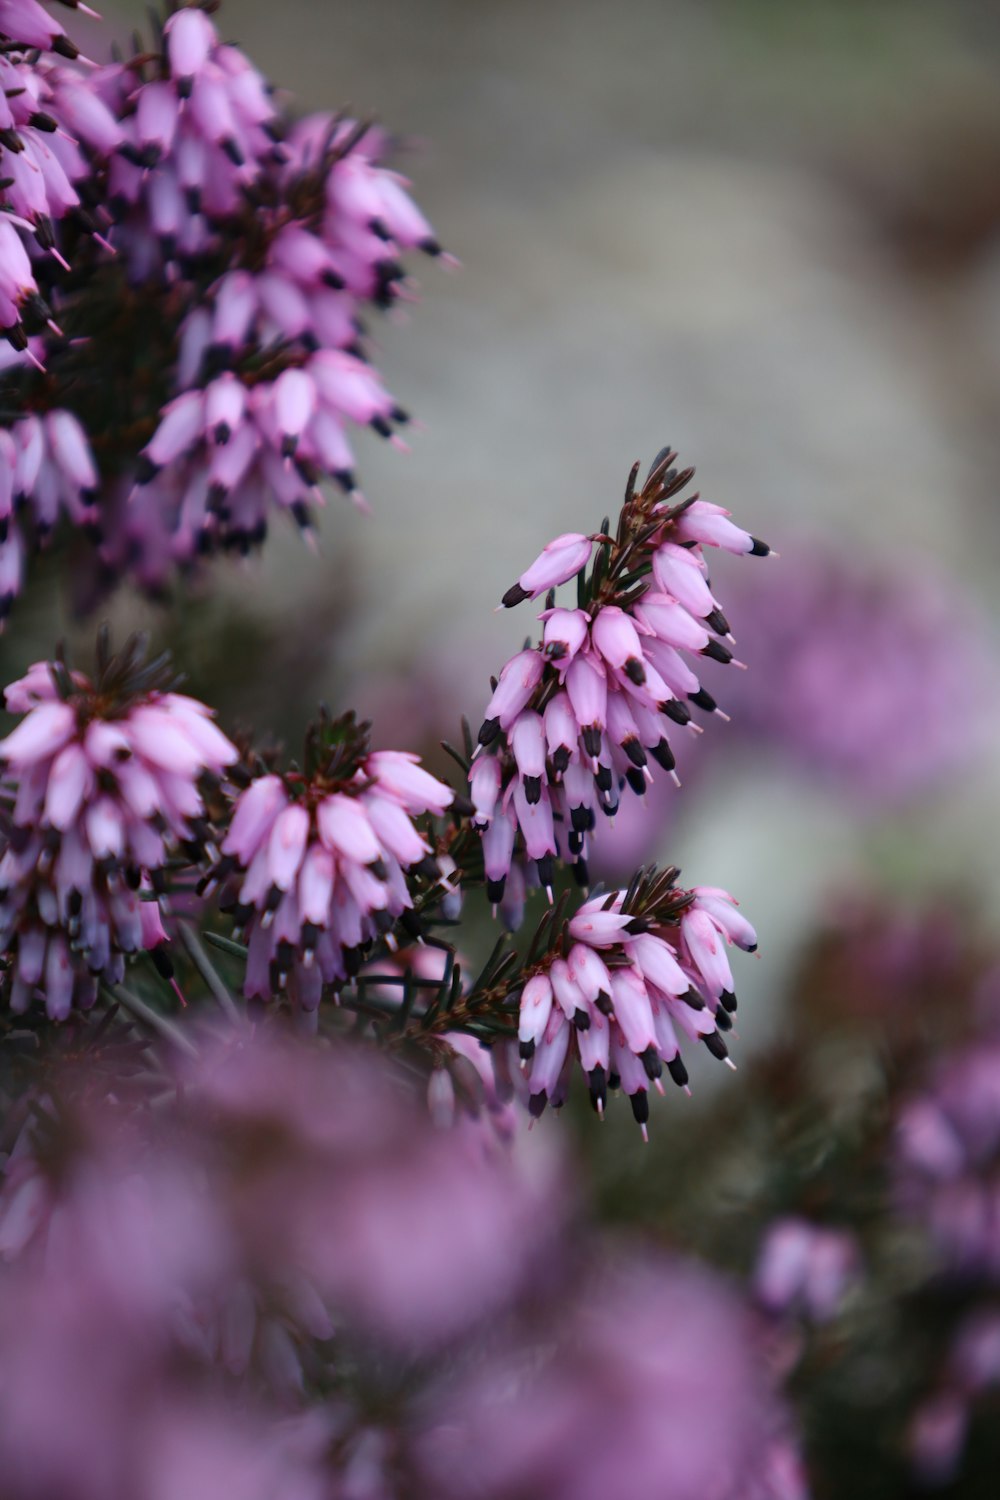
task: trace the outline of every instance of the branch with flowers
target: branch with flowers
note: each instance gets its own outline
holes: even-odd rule
[[[788,1500],[803,1493],[794,1434],[745,1307],[711,1274],[680,1261],[619,1254],[596,1233],[581,1251],[557,1147],[524,1169],[520,1125],[571,1099],[578,1069],[597,1114],[621,1091],[646,1136],[650,1088],[689,1087],[683,1048],[726,1060],[737,1000],[729,950],[756,950],[756,933],[730,893],[649,866],[618,889],[591,888],[588,861],[606,820],[661,773],[676,780],[675,740],[726,714],[700,679],[701,660],[742,669],[706,564],[711,549],[765,558],[770,548],[689,489],[694,472],[664,448],[641,483],[634,465],[616,522],[552,540],[503,597],[506,609],[544,596],[540,631],[493,678],[477,734],[465,723],[449,781],[431,774],[407,748],[372,749],[367,725],[342,706],[319,709],[301,748],[264,746],[187,692],[176,666],[139,634],[116,644],[102,625],[92,663],[57,648],[5,688],[4,706],[18,720],[0,742],[0,1340],[0,1468],[14,1500],[43,1496],[459,1494],[474,1467],[482,1495],[576,1497],[652,1485],[668,1448],[678,1496]],[[0,613],[14,635],[35,552],[53,551],[84,613],[123,583],[176,605],[187,577],[262,546],[274,516],[288,517],[310,545],[327,484],[367,509],[356,479],[353,430],[367,427],[399,448],[407,416],[369,359],[368,319],[415,292],[403,259],[414,250],[449,261],[389,160],[395,142],[379,127],[336,112],[297,117],[239,48],[221,39],[211,3],[175,3],[105,64],[91,64],[39,0],[0,0]],[[38,1412],[87,1386],[90,1414],[53,1446],[40,1442]],[[620,1322],[643,1316],[671,1355],[650,1367],[617,1337]],[[719,1395],[741,1407],[722,1444],[701,1442],[694,1417]],[[509,1442],[544,1386],[554,1414],[523,1452]],[[599,1456],[580,1462],[580,1434],[599,1432]]]
[[[369,751],[364,725],[323,714],[308,732],[302,761],[284,766],[231,744],[205,706],[171,688],[167,662],[144,663],[138,639],[114,656],[103,633],[92,679],[61,661],[37,665],[7,692],[7,706],[26,715],[0,747],[13,796],[3,889],[10,1006],[21,1013],[39,990],[52,1019],[121,991],[127,957],[147,950],[172,984],[171,937],[177,937],[215,1000],[228,992],[194,930],[209,897],[232,923],[229,933],[207,932],[207,940],[240,960],[239,988],[247,1002],[288,1006],[314,1018],[324,999],[373,1021],[375,1033],[414,1043],[463,1032],[500,1057],[516,1030],[526,1101],[533,1116],[564,1100],[574,1062],[585,1072],[594,1108],[603,1113],[609,1090],[624,1089],[645,1132],[649,1085],[689,1083],[680,1042],[701,1042],[722,1061],[737,1001],[726,947],[756,948],[756,934],[728,893],[712,887],[680,888],[677,870],[638,872],[628,888],[572,901],[569,888],[543,917],[523,957],[501,938],[479,976],[466,985],[453,938],[464,893],[480,883],[512,928],[519,925],[528,884],[551,890],[559,868],[587,886],[586,847],[624,795],[643,795],[654,764],[673,770],[668,733],[695,731],[690,704],[711,716],[720,710],[680,653],[731,662],[729,625],[708,585],[702,548],[713,545],[763,556],[767,548],[699,498],[675,499],[691,478],[665,450],[638,492],[633,469],[616,531],[558,538],[505,596],[508,605],[547,591],[542,640],[506,663],[489,702],[459,795],[403,751]],[[440,974],[379,974],[379,959],[428,941],[442,957]],[[577,608],[556,608],[554,589],[576,575]],[[436,1040],[430,1051],[438,1070],[448,1054]],[[178,914],[193,901],[196,920]]]

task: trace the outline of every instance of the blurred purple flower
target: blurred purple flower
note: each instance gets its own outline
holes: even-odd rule
[[[1000,1309],[986,1304],[976,1308],[961,1321],[952,1338],[938,1385],[920,1404],[909,1425],[907,1444],[912,1465],[925,1485],[949,1484],[957,1475],[977,1402],[1000,1385]]]
[[[509,1500],[544,1496],[546,1500],[604,1500],[608,1495],[665,1494],[676,1500],[791,1500],[806,1491],[747,1312],[726,1285],[704,1270],[681,1261],[623,1260],[599,1268],[568,1306],[560,1303],[550,1316],[541,1308],[521,1341],[503,1341],[487,1360],[460,1370],[438,1399],[419,1444],[428,1491],[446,1497]]]
[[[946,1272],[959,1276],[984,1275],[995,1281],[1000,1277],[1000,1041],[984,1038],[944,1059],[923,1093],[911,1097],[901,1109],[896,1128],[896,1190],[901,1211],[927,1231]]]
[[[753,1288],[757,1300],[769,1313],[782,1314],[796,1310],[812,1321],[824,1322],[836,1316],[852,1283],[858,1277],[861,1266],[859,1246],[850,1230],[821,1227],[800,1218],[786,1217],[772,1223],[764,1236],[753,1277]]]
[[[971,758],[986,733],[986,705],[994,698],[998,666],[987,645],[987,626],[971,608],[957,605],[955,588],[917,563],[907,569],[848,558],[813,543],[784,545],[789,564],[769,575],[767,590],[759,591],[744,579],[740,584],[740,652],[752,670],[752,684],[735,679],[728,702],[735,732],[773,746],[799,764],[807,774],[832,779],[867,803],[895,805],[932,790]]]
[[[379,1380],[455,1341],[472,1339],[523,1295],[543,1295],[558,1282],[567,1194],[564,1167],[551,1144],[535,1140],[516,1152],[484,1154],[478,1130],[434,1128],[413,1082],[364,1051],[231,1037],[176,1079],[176,1091],[149,1112],[100,1101],[100,1079],[70,1098],[45,1096],[29,1137],[0,1177],[0,1230],[7,1262],[0,1272],[0,1469],[10,1500],[152,1500],[231,1495],[237,1500],[318,1496],[319,1465],[337,1494],[381,1473],[381,1439],[361,1413],[316,1397],[311,1378],[326,1386],[373,1355]],[[44,1214],[18,1208],[17,1198],[31,1178],[45,1178]]]
[[[219,1057],[201,1076],[196,1088],[213,1118],[216,1138],[237,1165],[229,1184],[229,1205],[241,1244],[250,1247],[250,1263],[293,1265],[349,1323],[391,1343],[433,1347],[488,1317],[542,1271],[565,1211],[566,1197],[552,1143],[524,1142],[522,1151],[484,1154],[481,1133],[467,1120],[448,1130],[435,1129],[420,1099],[357,1052],[326,1056],[293,1049],[252,1047]]]

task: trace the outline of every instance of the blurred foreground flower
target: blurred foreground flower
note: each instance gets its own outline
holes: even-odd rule
[[[796,1500],[805,1493],[805,1485],[746,1313],[733,1293],[715,1277],[684,1261],[618,1257],[594,1267],[592,1282],[584,1282],[571,1309],[560,1308],[558,1318],[541,1319],[530,1342],[504,1342],[446,1396],[421,1440],[429,1493],[497,1500],[526,1496],[562,1500],[602,1500],[610,1494],[662,1493],[678,1500]]]
[[[0,1463],[9,1500],[182,1500],[221,1493],[239,1500],[348,1494],[362,1471],[386,1497],[425,1493],[585,1500],[617,1483],[648,1488],[665,1470],[677,1499],[794,1500],[802,1491],[786,1418],[745,1311],[724,1283],[678,1260],[603,1253],[570,1230],[564,1165],[547,1145],[487,1159],[464,1129],[435,1130],[406,1076],[353,1049],[231,1038],[183,1073],[154,1109],[129,1109],[76,1083],[71,1094],[39,1093],[29,1146],[48,1187],[50,1211],[16,1246],[9,1229],[19,1210],[10,1162],[0,1197],[0,1241],[9,1247],[0,1276]]]

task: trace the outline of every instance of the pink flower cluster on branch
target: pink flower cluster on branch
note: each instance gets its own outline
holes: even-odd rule
[[[278,115],[263,77],[238,47],[223,44],[206,12],[195,5],[171,13],[149,51],[102,68],[92,78],[92,92],[121,124],[122,138],[108,164],[107,193],[119,224],[114,240],[127,259],[130,276],[137,281],[161,275],[171,263],[188,264],[216,245],[224,222],[238,216],[244,209],[244,198],[267,163],[278,156]]]
[[[412,820],[428,813],[440,815],[452,804],[454,792],[419,766],[417,757],[406,752],[368,750],[365,730],[348,717],[337,721],[322,720],[310,733],[305,771],[264,772],[239,795],[222,847],[222,861],[208,876],[206,889],[222,884],[220,902],[248,943],[245,993],[266,1000],[287,994],[298,1006],[314,1011],[326,985],[339,985],[359,967],[364,950],[414,905],[405,872],[426,865],[433,880],[441,879],[430,845]]]
[[[59,519],[91,539],[103,584],[123,575],[156,592],[207,552],[260,546],[274,511],[291,517],[311,541],[313,510],[323,502],[322,482],[331,478],[361,506],[349,430],[362,425],[403,447],[395,429],[408,418],[365,357],[363,312],[412,295],[401,261],[407,250],[441,254],[429,224],[407,196],[405,180],[382,164],[393,143],[383,132],[340,115],[314,115],[295,123],[277,107],[271,87],[239,48],[222,42],[205,8],[195,2],[175,8],[147,45],[136,43],[134,55],[93,71],[17,60],[27,79],[17,94],[37,103],[17,140],[16,163],[45,152],[44,169],[13,167],[10,212],[0,223],[0,322],[13,346],[0,373],[6,427],[27,459],[0,452],[0,518],[7,479],[23,518],[0,545],[0,611],[20,592],[26,551],[47,541]],[[19,236],[19,222],[52,246],[51,264],[31,263]],[[75,424],[72,460],[68,467],[48,423]],[[37,197],[44,181],[57,204]]]
[[[485,876],[491,901],[500,901],[516,854],[534,862],[541,884],[551,886],[553,859],[570,861],[585,884],[588,843],[599,815],[614,816],[624,787],[641,796],[652,776],[650,760],[672,773],[675,765],[666,725],[692,730],[690,703],[708,713],[721,712],[684,656],[732,663],[729,625],[709,585],[703,548],[716,546],[737,554],[768,555],[769,547],[735,525],[723,510],[696,497],[675,501],[695,472],[672,467],[677,454],[667,449],[657,457],[642,488],[636,491],[637,465],[632,469],[616,534],[566,534],[550,544],[503,598],[508,607],[578,577],[577,607],[556,607],[554,592],[547,600],[542,641],[517,653],[503,668],[486,709],[469,778],[475,821],[482,830]]]
[[[163,660],[144,665],[144,642],[134,637],[118,655],[111,655],[103,635],[94,678],[69,670],[62,661],[37,663],[4,693],[7,710],[25,715],[0,745],[4,801],[0,839],[0,949],[7,959],[6,985],[12,1010],[22,1011],[40,994],[51,1018],[65,1018],[73,1004],[92,1005],[100,981],[114,985],[122,979],[125,956],[156,948],[166,937],[154,893],[170,859],[180,849],[197,858],[211,842],[201,782],[222,775],[239,757],[202,703],[170,689],[171,675]]]
[[[660,1089],[664,1065],[675,1084],[687,1088],[688,1072],[680,1052],[683,1041],[703,1043],[714,1057],[728,1062],[728,1049],[722,1033],[730,1031],[737,1002],[726,947],[732,944],[754,952],[757,935],[726,892],[706,887],[684,892],[676,886],[677,870],[638,877],[629,890],[592,898],[575,911],[544,960],[526,968],[519,1001],[519,1041],[529,1086],[531,1114],[540,1115],[548,1104],[562,1104],[576,1065],[586,1074],[592,1103],[598,1114],[605,1109],[608,1090],[622,1089],[629,1097],[634,1117],[646,1134],[649,1086]]]

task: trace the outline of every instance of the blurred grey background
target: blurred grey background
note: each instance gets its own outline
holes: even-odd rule
[[[724,602],[734,570],[792,568],[802,532],[834,535],[845,549],[943,569],[957,594],[996,612],[994,577],[1000,552],[1000,7],[963,0],[623,0],[362,0],[226,0],[219,25],[306,109],[343,107],[381,120],[412,143],[398,161],[461,271],[416,264],[424,296],[407,325],[375,324],[379,364],[394,395],[425,424],[405,457],[361,434],[357,458],[372,518],[332,495],[322,525],[323,558],[316,562],[289,533],[243,569],[222,564],[213,576],[235,688],[216,687],[221,706],[279,724],[301,682],[341,706],[359,700],[396,735],[432,741],[425,710],[436,694],[476,717],[494,672],[531,626],[531,612],[494,616],[498,597],[555,532],[592,527],[617,504],[629,464],[671,441],[698,470],[701,491],[783,552],[774,565],[723,558],[715,580]],[[941,796],[891,819],[848,817],[837,798],[762,764],[735,763],[706,788],[660,853],[684,863],[686,876],[738,889],[766,937],[758,987],[771,990],[803,931],[834,890],[883,883],[903,896],[958,886],[991,922],[1000,915],[1000,779],[990,753]],[[211,676],[203,630],[189,644],[195,675]],[[109,19],[139,19],[139,6],[116,5]],[[238,624],[248,609],[258,621],[251,641]]]

